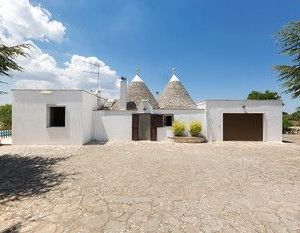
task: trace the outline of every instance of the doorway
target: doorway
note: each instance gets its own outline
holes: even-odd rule
[[[146,114],[142,113],[144,114],[133,114],[132,117],[132,140],[149,140],[156,141],[157,139],[157,127],[162,127],[163,125],[163,116],[160,114]]]
[[[150,125],[151,115],[149,114],[139,114],[139,126],[138,140],[150,140]]]

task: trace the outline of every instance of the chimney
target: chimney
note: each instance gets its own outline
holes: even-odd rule
[[[127,110],[127,82],[125,77],[121,77],[120,88],[120,110]]]

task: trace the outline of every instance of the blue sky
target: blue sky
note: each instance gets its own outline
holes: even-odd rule
[[[86,57],[93,56],[98,57],[116,71],[119,76],[124,76],[130,79],[134,76],[136,66],[140,67],[141,75],[152,91],[161,91],[170,78],[173,66],[176,66],[178,76],[195,100],[210,99],[244,99],[251,90],[274,90],[280,93],[283,91],[271,66],[277,64],[289,63],[290,59],[279,55],[279,46],[275,44],[274,34],[287,22],[293,20],[299,20],[300,12],[300,2],[295,0],[229,0],[225,1],[209,0],[136,1],[124,0],[33,0],[30,4],[39,5],[51,12],[53,18],[63,23],[66,29],[65,39],[58,43],[39,41],[35,42],[42,50],[55,58],[60,67],[74,54],[79,54]],[[300,100],[292,100],[289,95],[282,95],[285,105],[285,110],[292,111],[300,104]]]

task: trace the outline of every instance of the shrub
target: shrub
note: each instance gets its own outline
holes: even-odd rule
[[[288,117],[283,117],[282,122],[282,132],[285,133],[288,131],[291,125],[291,123]]]
[[[185,130],[185,125],[180,121],[175,120],[172,125],[172,129],[174,136],[180,136],[178,137],[184,136]]]
[[[189,132],[192,137],[196,137],[200,136],[200,134],[202,130],[202,126],[200,122],[201,121],[192,121],[189,126]]]
[[[12,126],[12,105],[5,104],[7,105],[0,105],[0,130],[10,130]]]

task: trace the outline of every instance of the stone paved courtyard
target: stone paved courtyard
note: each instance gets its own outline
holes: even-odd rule
[[[217,232],[300,232],[300,146],[295,144],[247,143],[213,143],[194,145],[166,143],[137,142],[123,143],[110,142],[104,145],[91,145],[80,147],[18,147],[8,146],[0,147],[0,231],[15,232]]]

